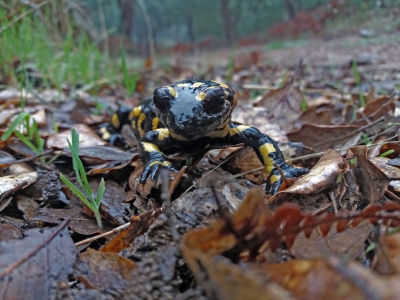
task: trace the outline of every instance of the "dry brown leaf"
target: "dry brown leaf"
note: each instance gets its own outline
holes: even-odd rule
[[[198,283],[207,293],[210,299],[235,299],[239,300],[243,299],[260,300],[298,299],[293,294],[282,288],[282,286],[270,281],[268,277],[254,271],[240,267],[232,263],[227,259],[221,256],[210,256],[197,250],[192,250],[190,255],[194,258],[187,262],[195,275]],[[184,248],[185,258],[189,250]]]
[[[131,273],[136,267],[134,262],[115,253],[107,253],[96,251],[92,249],[88,249],[85,253],[80,254],[78,260],[76,267],[76,277],[89,289],[96,289],[103,293],[110,294],[120,299],[127,286],[131,282],[127,281],[131,278]]]
[[[349,167],[347,161],[334,151],[328,150],[323,155],[316,165],[311,169],[309,173],[301,177],[288,188],[271,197],[268,202],[271,210],[275,210],[280,205],[285,202],[297,203],[301,208],[303,212],[312,213],[330,204],[331,200],[326,191],[330,191],[332,189],[338,189],[337,178],[347,172]]]
[[[339,149],[354,146],[360,138],[362,133],[357,130],[360,127],[349,125],[323,125],[303,124],[301,128],[293,131],[287,134],[290,141],[295,142],[301,142],[305,145],[313,148],[317,151],[324,151],[329,148],[332,149]]]
[[[227,220],[222,219],[215,222],[207,228],[191,231],[184,238],[184,251],[185,257],[189,264],[195,264],[195,258],[191,254],[190,249],[199,250],[210,255],[214,255],[223,253],[229,250],[233,250],[236,245],[242,247],[245,240],[254,238],[253,235],[266,220],[269,214],[267,207],[264,203],[262,194],[260,190],[253,188],[247,194],[239,209]]]
[[[139,236],[146,232],[155,219],[161,214],[161,209],[158,209],[154,211],[148,211],[137,216],[132,216],[130,220],[131,224],[127,229],[122,230],[116,235],[105,245],[99,250],[102,252],[118,252],[130,246],[134,239]]]
[[[3,241],[7,241],[17,239],[21,239],[22,237],[22,235],[19,229],[11,224],[1,223],[0,226],[0,242]]]
[[[301,91],[293,85],[293,78],[286,83],[284,87],[277,89],[278,90],[269,91],[263,95],[261,99],[256,105],[262,107],[266,108],[269,112],[271,116],[268,121],[274,124],[278,124],[285,132],[289,132],[295,128],[295,124],[299,118],[302,113],[302,107],[303,95]]]
[[[367,157],[367,152],[368,148],[365,146],[360,146],[358,147],[354,147],[350,149],[356,159],[354,164],[351,168],[351,173],[353,176],[355,182],[358,186],[359,191],[361,196],[360,200],[364,202],[366,205],[374,203],[381,199],[388,187],[389,181],[386,175],[371,162]]]
[[[54,299],[57,292],[57,285],[60,284],[68,285],[68,276],[72,274],[76,258],[76,249],[73,242],[68,233],[65,221],[60,227],[47,229],[31,229],[25,232],[25,237],[22,239],[0,242],[1,255],[0,256],[0,298],[12,300],[28,299]]]
[[[370,299],[364,294],[362,289],[358,289],[356,284],[332,268],[326,261],[319,259],[311,260],[296,260],[279,264],[263,264],[253,265],[253,268],[263,272],[265,277],[267,277],[301,299],[323,299],[358,300]],[[365,269],[367,273],[369,271]]]
[[[99,145],[105,145],[108,143],[101,139],[89,126],[81,124],[77,124],[75,127],[77,132],[79,133],[80,142],[79,147],[87,147]],[[46,149],[63,149],[64,147],[68,147],[67,139],[71,140],[71,130],[67,130],[62,132],[50,135],[47,140],[46,145]]]
[[[315,258],[321,257],[326,258],[333,256],[345,257],[351,259],[357,258],[365,249],[365,243],[372,229],[372,226],[368,221],[355,227],[349,228],[342,232],[338,233],[335,226],[332,227],[327,236],[321,236],[318,230],[314,230],[309,238],[306,238],[303,232],[297,236],[291,249],[291,253],[298,259]]]
[[[63,221],[61,220],[70,219],[69,227],[75,232],[84,235],[90,235],[97,234],[101,233],[101,232],[95,219],[91,219],[86,216],[82,213],[82,203],[77,199],[71,199],[68,206],[64,208],[43,208],[39,209],[37,215],[33,220],[46,222],[54,224],[58,224]],[[113,228],[107,223],[103,223],[104,231],[108,231]]]
[[[379,98],[367,103],[367,104],[361,112],[357,114],[357,120],[353,123],[358,126],[362,126],[370,123],[380,118],[386,116],[390,116],[394,114],[395,108],[394,98],[389,96],[384,96]]]

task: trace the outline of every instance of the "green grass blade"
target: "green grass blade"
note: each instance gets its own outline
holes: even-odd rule
[[[129,76],[129,74],[126,62],[126,56],[125,52],[123,48],[121,48],[121,65],[123,73],[124,80],[124,84],[126,89],[128,93],[128,95],[132,95],[136,88],[138,75],[136,72],[133,76]]]
[[[75,152],[79,155],[79,133],[75,130],[77,129],[73,128],[71,130],[72,146]]]
[[[7,140],[19,124],[25,119],[28,114],[29,116],[29,114],[25,112],[21,112],[14,120],[9,127],[4,133],[1,138],[2,142],[3,141]]]
[[[79,184],[83,187],[84,187],[88,194],[90,201],[94,202],[95,204],[95,200],[87,179],[83,164],[80,158],[78,153],[77,153],[75,148],[73,144],[72,147],[70,145],[70,149],[72,153],[73,159],[76,165],[77,169],[75,170],[78,178],[78,172],[81,180]],[[76,135],[75,137],[73,135],[73,139],[74,137],[76,143]]]
[[[356,62],[353,59],[352,66],[354,75],[357,86],[358,86],[359,92],[360,107],[365,107],[365,104],[364,97],[361,90],[361,81]]]
[[[41,153],[34,144],[31,143],[23,134],[16,130],[15,129],[14,133],[21,141],[33,151],[37,154],[41,154]]]
[[[102,178],[99,186],[98,189],[96,200],[96,206],[99,207],[100,207],[100,204],[104,194],[105,188],[105,182],[103,178]]]
[[[389,155],[394,153],[395,152],[392,148],[391,150],[389,150],[379,155],[379,157],[385,157]]]
[[[63,182],[79,199],[87,206],[93,211],[97,210],[96,207],[94,207],[92,203],[89,202],[84,194],[77,188],[75,186],[72,182],[70,182],[68,178],[67,178],[62,174],[60,174],[60,178]]]
[[[69,140],[68,138],[67,141],[67,142],[69,146],[72,156],[73,164],[73,168],[76,174],[78,184],[81,186],[83,186],[83,183],[81,179],[78,167],[76,162],[79,157],[79,155],[77,155],[73,148],[73,146]]]
[[[38,125],[35,119],[33,119],[33,123],[32,128],[33,136],[35,136],[37,147],[41,152],[42,153],[43,153],[44,139],[41,139],[39,134]]]
[[[33,130],[31,129],[30,122],[30,115],[28,114],[24,119],[24,124],[25,122],[24,126],[26,130],[26,134],[29,140],[31,140],[33,137]]]

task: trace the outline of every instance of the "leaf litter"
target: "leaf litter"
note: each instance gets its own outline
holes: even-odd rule
[[[166,194],[172,199],[170,205],[161,199],[160,182],[142,186],[138,182],[143,166],[136,148],[114,147],[107,145],[96,133],[99,124],[110,120],[106,108],[95,116],[95,100],[90,93],[72,93],[70,88],[56,93],[41,87],[38,92],[26,95],[29,100],[26,109],[38,123],[40,136],[46,139],[46,161],[55,158],[48,164],[39,163],[37,154],[13,136],[0,144],[1,193],[0,206],[0,299],[34,299],[39,295],[46,298],[63,297],[74,299],[93,297],[100,299],[303,299],[307,298],[324,299],[396,299],[398,292],[400,243],[396,228],[400,223],[399,144],[396,138],[398,133],[398,97],[381,87],[379,96],[375,86],[385,87],[375,75],[374,85],[361,91],[367,104],[361,108],[359,90],[353,76],[351,61],[335,56],[330,67],[317,55],[314,60],[284,69],[277,58],[275,67],[263,62],[263,52],[257,52],[235,59],[231,84],[237,91],[240,101],[232,116],[234,121],[255,126],[280,142],[290,163],[311,168],[310,172],[273,197],[263,194],[266,176],[252,150],[239,145],[210,152],[194,165],[169,175],[172,180]],[[67,143],[72,127],[77,128],[81,138],[80,151],[94,194],[101,177],[106,177],[106,189],[100,209],[105,228],[101,233],[92,214],[58,179],[61,172],[74,180],[71,156]],[[155,69],[141,74],[134,97],[125,97],[121,86],[103,86],[96,100],[115,109],[119,103],[133,107],[159,84],[168,84],[182,78],[193,77],[201,72],[181,63],[170,71]],[[0,91],[2,133],[20,112],[21,92],[9,89]],[[208,66],[203,77],[226,82],[230,72],[228,66]],[[367,78],[375,66],[370,59],[357,68],[362,78]],[[38,98],[55,98],[72,100],[42,105]],[[339,79],[343,82],[340,91],[333,83]],[[288,78],[282,82],[284,72]]]

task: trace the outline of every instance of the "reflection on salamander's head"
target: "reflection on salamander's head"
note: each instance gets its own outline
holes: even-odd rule
[[[189,140],[194,140],[204,136],[215,129],[230,116],[231,111],[236,104],[235,92],[227,86],[208,80],[189,79],[175,83],[170,86],[162,86],[155,89],[153,98],[153,102],[158,116],[161,122],[171,131],[177,135]]]

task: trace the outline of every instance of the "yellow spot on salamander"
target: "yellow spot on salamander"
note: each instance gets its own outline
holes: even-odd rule
[[[111,136],[109,132],[103,132],[102,137],[103,140],[109,140]]]
[[[204,83],[202,82],[196,82],[192,84],[191,87],[192,88],[196,88],[202,85],[204,85]]]
[[[142,112],[139,116],[138,121],[138,129],[140,137],[142,137],[146,134],[145,133],[141,125],[145,119],[146,117],[147,116],[143,113]]]
[[[207,94],[203,92],[201,92],[197,94],[195,98],[197,98],[195,99],[201,101],[204,100],[206,98]]]
[[[181,88],[185,87],[189,87],[189,83],[180,83],[176,85],[177,87]]]
[[[120,126],[120,121],[117,114],[113,114],[111,120],[112,125],[116,128],[119,128]]]
[[[159,118],[158,117],[154,117],[156,118],[153,118],[152,123],[152,130],[156,130],[158,126],[159,122]]]
[[[175,133],[171,131],[169,132],[171,136],[171,137],[177,140],[182,141],[189,141],[189,140],[182,136]]]
[[[250,126],[244,125],[239,125],[234,128],[230,128],[230,135],[232,136],[234,135],[242,132],[249,128],[250,128]]]
[[[166,86],[166,87],[169,91],[170,95],[174,97],[175,98],[177,97],[177,93],[175,89],[174,88],[170,86]]]
[[[259,147],[259,150],[262,156],[264,161],[264,165],[266,169],[267,175],[269,175],[273,169],[274,168],[273,164],[273,160],[270,156],[269,158],[269,154],[276,151],[275,147],[271,144],[269,143],[265,143]]]
[[[143,142],[141,143],[143,147],[146,152],[160,152],[159,148],[155,145],[151,143],[145,142]]]
[[[168,161],[155,161],[151,163],[150,162],[149,166],[154,166],[152,165],[159,164],[165,166],[169,166],[172,164]]]
[[[222,138],[226,136],[229,132],[229,126],[224,126],[226,127],[221,130],[215,130],[205,135],[208,137],[213,138]]]
[[[269,180],[270,182],[270,184],[272,184],[279,180],[280,180],[281,176],[276,175],[272,175]]]
[[[217,127],[217,129],[220,129],[225,128],[226,124],[227,126],[230,121],[230,118],[227,118],[226,120]]]
[[[162,141],[166,138],[168,138],[170,131],[166,128],[162,128],[154,130],[156,131],[160,134],[158,134],[158,138],[161,142]]]
[[[136,107],[131,111],[129,118],[132,119],[133,117],[137,117],[141,114],[141,110],[142,110],[140,106]]]
[[[210,80],[213,82],[217,84],[222,87],[229,89],[231,88],[227,85],[213,80]]]

